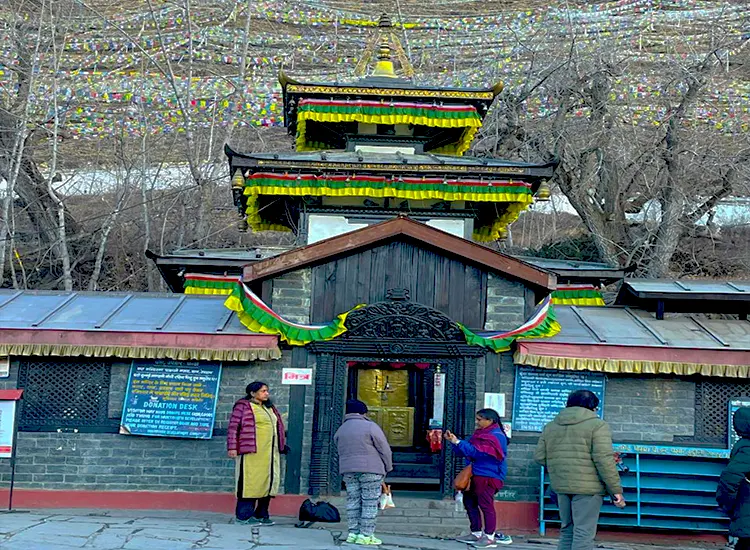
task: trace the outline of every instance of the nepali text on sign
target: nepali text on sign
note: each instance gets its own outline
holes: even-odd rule
[[[309,368],[282,368],[282,384],[287,385],[312,385],[313,370]]]
[[[605,387],[605,378],[603,374],[583,371],[579,372],[560,371],[522,366],[518,366],[516,372],[513,409],[513,427],[514,431],[541,432],[546,424],[554,419],[557,414],[566,406],[567,397],[572,391],[582,389],[592,391],[600,400],[600,405],[597,413],[601,419],[603,415]]]
[[[220,363],[156,360],[152,361],[134,361],[130,372],[120,428],[120,434],[186,438],[208,439],[212,437],[221,372]]]

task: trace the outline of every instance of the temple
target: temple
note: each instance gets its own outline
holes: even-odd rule
[[[279,79],[283,90],[285,124],[297,150],[293,153],[241,153],[226,146],[235,204],[242,218],[241,227],[257,230],[295,231],[299,244],[308,244],[336,234],[403,214],[449,232],[483,243],[505,238],[508,226],[536,199],[549,199],[547,181],[553,174],[554,164],[531,164],[465,156],[503,84],[499,83],[487,88],[453,88],[420,86],[412,81],[413,70],[387,16],[381,16],[376,34],[362,56],[356,72],[361,73],[375,57],[371,74],[350,84],[296,81],[282,72]]]
[[[235,504],[235,463],[226,457],[226,438],[232,406],[252,380],[265,380],[285,421],[290,452],[283,458],[282,493],[272,501],[272,515],[296,515],[307,495],[322,496],[344,508],[333,438],[350,397],[364,401],[394,449],[394,470],[388,477],[400,508],[381,514],[378,531],[453,537],[469,525],[455,509],[452,481],[464,463],[442,439],[444,429],[469,437],[477,408],[495,407],[513,440],[508,449],[508,475],[495,503],[503,532],[542,532],[561,523],[556,505],[549,496],[549,477],[532,459],[543,426],[559,412],[571,390],[586,388],[598,394],[602,404],[597,413],[611,425],[628,507],[603,506],[600,527],[725,533],[729,520],[716,506],[714,488],[735,439],[730,412],[749,405],[750,353],[750,286],[747,282],[623,280],[630,269],[578,261],[508,256],[491,246],[525,208],[548,197],[555,164],[525,164],[465,155],[502,85],[480,89],[427,87],[413,83],[413,71],[387,17],[382,17],[355,71],[361,79],[351,84],[298,82],[281,73],[285,123],[296,146],[295,153],[243,153],[227,148],[233,197],[244,229],[293,232],[286,246],[174,251],[168,255],[146,254],[155,262],[171,292],[77,292],[0,290],[0,402],[23,391],[23,404],[18,410],[17,469],[0,460],[0,498],[14,478],[18,507],[167,508],[232,512]],[[620,286],[618,297],[601,295],[600,286]]]

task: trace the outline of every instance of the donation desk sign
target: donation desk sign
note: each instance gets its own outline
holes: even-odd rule
[[[592,391],[600,400],[600,405],[597,413],[599,417],[603,417],[605,387],[605,376],[600,373],[582,371],[578,372],[560,371],[522,366],[518,366],[516,372],[513,415],[513,427],[514,431],[533,432],[542,432],[545,425],[554,419],[557,414],[565,407],[569,393],[575,390],[584,389]]]
[[[123,409],[120,430],[120,434],[183,438],[208,439],[212,437],[222,364],[213,362],[196,362],[164,360],[145,361],[135,360],[131,367]]]

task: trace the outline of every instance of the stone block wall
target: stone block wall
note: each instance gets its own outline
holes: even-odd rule
[[[485,330],[510,330],[519,326],[525,322],[526,288],[522,283],[503,278],[489,272],[487,284],[487,304]]]
[[[302,269],[287,273],[272,280],[272,306],[275,312],[289,320],[297,323],[310,324],[311,295],[312,291],[311,278],[311,269]]]
[[[216,412],[215,434],[211,440],[197,440],[119,435],[115,433],[58,433],[20,432],[18,440],[16,474],[16,487],[25,489],[93,490],[232,492],[234,488],[234,462],[226,457],[225,433],[234,401],[244,396],[247,383],[260,379],[270,384],[274,401],[286,421],[289,408],[289,386],[281,386],[281,369],[289,364],[291,354],[285,354],[281,360],[246,364],[224,363]],[[109,400],[109,418],[120,418],[130,363],[119,361],[112,364]],[[11,367],[11,377],[0,379],[0,388],[16,388],[18,363],[14,361]],[[0,486],[7,486],[10,480],[9,461],[0,461]],[[282,481],[286,461],[282,460]]]
[[[604,417],[610,425],[616,442],[673,442],[676,436],[693,436],[695,428],[695,382],[669,377],[642,377],[608,376],[605,396]]]

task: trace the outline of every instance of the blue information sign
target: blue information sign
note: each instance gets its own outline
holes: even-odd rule
[[[221,363],[157,360],[153,361],[134,361],[130,371],[120,429],[120,434],[187,438],[208,439],[212,437],[221,371]]]
[[[600,398],[600,406],[598,412],[599,417],[603,418],[605,379],[604,374],[581,371],[573,372],[518,366],[516,372],[513,409],[512,428],[514,432],[520,431],[529,432],[541,432],[546,424],[555,418],[561,409],[565,407],[568,395],[574,390],[583,389],[590,390]]]

